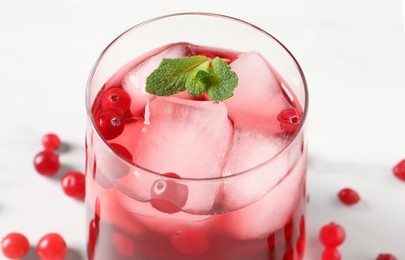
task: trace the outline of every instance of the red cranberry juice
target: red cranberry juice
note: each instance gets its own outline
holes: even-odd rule
[[[302,131],[298,132],[302,109],[294,94],[269,63],[259,54],[254,52],[244,53],[198,46],[186,43],[179,43],[165,46],[134,60],[115,73],[102,87],[92,106],[95,129],[88,130],[86,141],[86,196],[88,239],[88,259],[114,259],[303,259],[305,247],[306,163],[306,150]],[[237,73],[239,80],[233,97],[223,102],[213,102],[205,95],[194,97],[185,92],[168,97],[154,97],[144,91],[146,78],[159,64],[162,58],[177,58],[202,54],[209,58],[219,56]]]

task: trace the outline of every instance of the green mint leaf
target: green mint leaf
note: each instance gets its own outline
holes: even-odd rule
[[[197,97],[199,97],[202,93],[207,91],[207,80],[211,77],[210,66],[210,61],[208,60],[203,63],[194,69],[189,75],[187,79],[185,87],[189,93]]]
[[[208,88],[207,93],[212,100],[221,101],[229,98],[233,96],[233,92],[238,83],[238,78],[235,72],[232,71],[230,66],[219,58],[217,56],[212,62],[211,66],[212,70],[213,78],[211,78],[209,87]]]
[[[193,56],[191,57],[187,57],[175,59],[163,59],[161,63],[158,68],[151,73],[148,77],[146,83],[146,91],[152,94],[159,96],[167,96],[172,95],[185,90],[186,81],[190,73],[197,67],[206,61],[208,59],[204,56]]]
[[[147,78],[146,87],[146,91],[152,94],[160,96],[168,96],[186,90],[191,94],[198,97],[204,92],[208,94],[211,100],[222,101],[233,96],[233,92],[238,83],[238,79],[236,73],[232,71],[228,64],[218,57],[212,60],[204,56],[193,56],[184,58],[172,59],[163,59],[159,67]]]

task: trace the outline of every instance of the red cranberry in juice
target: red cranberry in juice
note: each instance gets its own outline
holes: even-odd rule
[[[58,155],[53,151],[46,150],[37,154],[34,159],[34,166],[37,172],[42,175],[47,176],[52,176],[56,174],[60,167],[60,164]]]
[[[129,108],[131,101],[131,99],[127,92],[120,88],[110,88],[104,93],[102,98],[101,105],[104,110],[115,109],[120,110],[123,114]]]
[[[319,236],[321,243],[327,247],[336,247],[340,245],[344,242],[345,238],[345,231],[341,225],[334,223],[330,223],[330,224],[323,226],[320,231]]]
[[[296,110],[294,109],[288,109],[283,111],[277,116],[277,120],[279,121],[281,129],[288,133],[294,133],[297,129],[300,123],[300,119]]]
[[[24,257],[27,253],[30,247],[28,239],[23,234],[19,233],[10,233],[4,237],[1,242],[1,246],[3,255],[8,258],[11,259],[19,259]]]
[[[125,125],[123,117],[116,111],[118,110],[107,110],[101,112],[95,116],[95,119],[96,125],[99,130],[101,134],[106,140],[110,140],[115,138],[117,137],[123,132]]]
[[[360,195],[354,190],[350,188],[345,188],[340,191],[339,190],[338,196],[339,200],[344,204],[349,205],[353,205],[360,201]]]
[[[47,150],[56,150],[60,147],[61,143],[59,136],[53,133],[49,133],[45,135],[44,135],[42,139],[42,143],[44,148]]]
[[[37,245],[37,254],[40,258],[42,260],[62,260],[65,258],[67,251],[67,246],[65,241],[62,236],[56,233],[51,233],[44,235],[39,241]]]
[[[151,200],[150,202],[152,206],[160,211],[171,214],[174,213],[179,212],[186,203],[188,194],[188,189],[186,185],[178,183],[174,180],[157,180],[154,184],[151,189]],[[174,173],[167,173],[163,175],[171,178],[180,179],[180,176]]]

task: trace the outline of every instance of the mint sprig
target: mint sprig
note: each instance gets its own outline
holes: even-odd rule
[[[203,92],[207,93],[211,100],[222,101],[233,96],[233,92],[238,82],[237,74],[231,70],[230,66],[218,57],[214,59],[208,58],[204,56],[193,56],[173,59],[163,59],[158,68],[151,73],[147,79],[146,84],[146,91],[157,96],[169,96],[185,90],[198,98]]]

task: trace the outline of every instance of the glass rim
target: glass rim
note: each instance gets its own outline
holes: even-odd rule
[[[178,181],[188,181],[197,182],[216,181],[229,180],[236,177],[247,174],[271,162],[288,150],[300,135],[304,128],[308,111],[308,98],[309,94],[306,79],[302,69],[297,60],[284,44],[272,35],[263,29],[253,24],[238,18],[226,15],[216,13],[204,12],[179,12],[155,17],[136,24],[117,36],[114,40],[109,43],[100,54],[93,65],[87,80],[85,97],[86,111],[87,116],[91,123],[91,127],[94,129],[98,136],[110,151],[121,160],[132,167],[135,167],[152,174]],[[163,19],[180,16],[188,16],[208,16],[220,19],[226,19],[249,26],[271,38],[279,44],[293,60],[300,75],[303,84],[305,105],[303,107],[303,111],[299,126],[288,142],[273,156],[267,160],[261,163],[243,171],[237,172],[232,175],[208,178],[190,178],[188,177],[179,179],[165,176],[158,172],[148,169],[129,160],[111,148],[107,141],[103,138],[100,132],[97,128],[92,113],[92,105],[90,101],[90,91],[92,82],[97,68],[107,51],[121,38],[131,31],[143,26]]]

